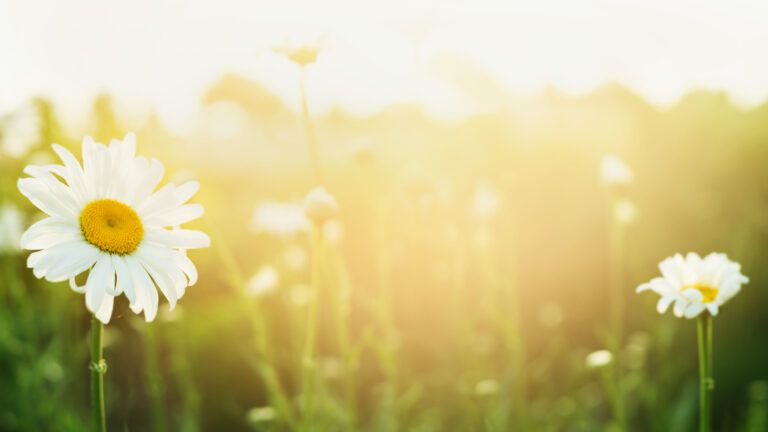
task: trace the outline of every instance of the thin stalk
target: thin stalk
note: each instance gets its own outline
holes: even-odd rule
[[[148,385],[152,407],[153,430],[157,432],[168,430],[167,424],[166,411],[164,406],[165,392],[163,380],[159,365],[157,336],[153,324],[146,327],[145,339],[146,345],[146,360],[147,368],[146,372],[148,381]]]
[[[311,116],[308,105],[306,92],[305,79],[305,70],[303,66],[300,70],[300,78],[299,82],[301,103],[302,115],[310,157],[316,183],[322,185],[324,182],[324,174],[320,160],[319,148],[313,122]]]
[[[349,326],[349,308],[350,284],[349,277],[343,256],[336,250],[333,255],[335,275],[335,281],[339,291],[335,294],[336,302],[336,320],[337,342],[344,364],[345,371],[344,390],[344,396],[348,413],[347,430],[356,430],[357,415],[356,394],[356,382],[357,360],[351,340]]]
[[[91,375],[91,399],[94,431],[102,432],[106,431],[105,403],[104,396],[104,382],[103,378],[107,368],[106,362],[103,358],[103,324],[94,316],[91,321],[91,361],[90,365]]]
[[[621,351],[623,335],[624,303],[623,298],[624,264],[624,233],[625,225],[615,216],[614,207],[619,198],[618,193],[614,192],[610,196],[608,212],[610,221],[610,296],[611,326],[608,338],[608,346],[613,355],[613,359],[608,367],[611,369],[609,391],[613,413],[613,419],[618,428],[623,431],[627,430],[625,411]]]
[[[699,418],[700,416],[699,428],[700,432],[709,432],[712,430],[711,419],[712,395],[714,387],[712,351],[713,343],[713,328],[712,317],[708,312],[698,318],[698,341],[699,363],[700,393],[700,405]]]
[[[252,303],[254,310],[249,314],[255,335],[255,347],[260,357],[258,360],[257,369],[267,389],[269,400],[279,412],[282,420],[287,423],[290,428],[294,428],[295,420],[294,413],[290,404],[276,368],[267,327],[260,309],[258,300]],[[245,292],[246,280],[231,250],[220,234],[218,237],[215,248],[222,263],[228,280],[231,285],[244,300],[248,300]],[[213,225],[209,225],[207,231],[215,235],[219,230]]]
[[[373,233],[376,255],[376,266],[379,283],[379,292],[375,312],[382,336],[381,342],[377,344],[378,359],[385,378],[384,394],[382,404],[380,421],[382,430],[398,430],[396,409],[396,402],[399,385],[397,352],[399,335],[392,312],[392,302],[391,265],[385,239],[386,235],[384,227],[385,214],[383,204],[379,201],[373,203],[374,209]]]
[[[303,413],[301,430],[307,430],[311,427],[314,415],[315,379],[315,355],[317,332],[317,314],[321,277],[323,254],[323,247],[322,226],[314,225],[312,232],[311,283],[311,295],[308,307],[302,363],[302,407]]]

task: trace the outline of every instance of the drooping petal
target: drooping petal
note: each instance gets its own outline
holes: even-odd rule
[[[686,318],[690,319],[695,317],[705,310],[704,304],[700,303],[691,303],[685,308],[684,315]]]
[[[671,304],[676,300],[676,296],[672,295],[665,295],[660,298],[657,304],[657,311],[661,314],[665,313]]]

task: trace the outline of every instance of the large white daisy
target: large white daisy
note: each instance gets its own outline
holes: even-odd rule
[[[674,303],[673,310],[676,317],[694,318],[706,310],[713,316],[718,314],[719,308],[737,294],[740,290],[742,285],[749,281],[747,277],[742,274],[740,264],[729,260],[725,254],[719,253],[711,253],[702,259],[697,253],[688,253],[684,258],[680,253],[666,259],[658,265],[663,277],[658,277],[638,287],[636,292],[642,292],[648,290],[654,291],[661,296],[657,306],[658,313],[663,313]]]
[[[143,311],[146,321],[152,321],[158,312],[158,288],[167,299],[171,309],[197,279],[197,270],[186,254],[187,249],[210,246],[210,238],[200,231],[180,229],[180,225],[200,217],[204,213],[201,204],[185,204],[198,191],[199,183],[192,181],[180,185],[168,184],[155,191],[164,174],[164,168],[158,160],[135,156],[135,136],[129,133],[122,141],[112,140],[108,148],[86,136],[82,144],[83,165],[65,148],[54,144],[53,148],[64,165],[28,166],[24,171],[31,177],[18,180],[19,191],[48,216],[33,225],[22,235],[21,248],[37,251],[30,254],[27,263],[37,277],[56,282],[68,280],[73,291],[85,294],[86,307],[104,324],[110,320],[115,296],[125,293],[135,314]],[[80,287],[74,278],[87,270],[88,276],[84,285]]]

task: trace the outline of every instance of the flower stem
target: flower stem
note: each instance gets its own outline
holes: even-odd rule
[[[105,406],[104,393],[104,383],[103,378],[106,371],[106,363],[103,357],[103,325],[94,315],[91,322],[91,361],[90,365],[91,375],[91,398],[94,427],[94,431],[105,432],[106,428]]]
[[[312,232],[311,295],[307,316],[304,347],[302,359],[302,426],[301,430],[307,430],[312,427],[314,406],[315,376],[315,358],[317,312],[321,279],[323,248],[322,227],[316,224]]]
[[[324,182],[324,175],[320,158],[318,144],[316,135],[310,112],[308,106],[305,84],[305,71],[303,66],[300,71],[300,83],[299,81],[302,113],[303,121],[313,170],[316,183],[322,185]]]
[[[700,410],[699,414],[700,420],[700,432],[708,432],[712,431],[711,420],[712,395],[714,387],[713,368],[712,349],[713,329],[712,316],[706,313],[698,318],[698,337],[699,359],[700,393]]]

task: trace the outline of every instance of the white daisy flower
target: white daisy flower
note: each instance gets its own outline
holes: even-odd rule
[[[85,294],[86,307],[103,323],[108,323],[112,313],[114,298],[124,292],[134,313],[144,312],[146,321],[152,321],[158,312],[158,288],[168,300],[171,309],[197,279],[197,270],[185,250],[210,246],[210,238],[200,231],[181,229],[180,225],[198,218],[204,213],[201,204],[184,204],[198,191],[199,183],[192,181],[180,185],[168,184],[155,191],[163,176],[164,170],[160,161],[135,156],[135,136],[130,134],[121,141],[113,139],[108,148],[86,136],[82,145],[83,166],[66,148],[54,144],[53,148],[64,165],[28,166],[25,170],[31,177],[18,180],[19,190],[48,217],[32,225],[22,236],[21,248],[37,251],[30,254],[27,263],[37,277],[56,282],[68,280],[73,291]],[[85,286],[78,286],[75,277],[84,272],[89,272]]]
[[[613,356],[611,352],[607,350],[599,350],[589,353],[586,358],[585,361],[586,366],[590,368],[599,368],[609,365],[613,360]]]
[[[663,313],[674,303],[674,314],[678,317],[694,318],[706,310],[713,316],[718,314],[719,308],[739,292],[743,284],[747,283],[749,279],[741,273],[741,268],[739,264],[729,260],[725,254],[719,253],[711,253],[702,259],[697,253],[689,253],[684,257],[680,254],[667,258],[658,265],[663,277],[658,277],[638,287],[637,292],[651,290],[662,296],[657,305],[658,312]]]
[[[256,207],[254,211],[251,223],[252,228],[255,232],[260,233],[264,232],[276,235],[282,237],[291,237],[309,231],[310,227],[310,222],[305,216],[302,204],[275,202],[263,202]]]
[[[254,297],[258,297],[273,291],[276,289],[280,281],[279,274],[275,268],[266,264],[260,268],[256,274],[251,277],[247,284],[247,289],[249,294]]]
[[[319,186],[312,189],[306,196],[304,200],[304,212],[307,219],[312,221],[319,226],[323,224],[327,221],[334,218],[338,215],[338,205],[336,200],[323,186]]]
[[[601,162],[601,168],[600,172],[602,181],[605,186],[622,186],[631,183],[634,178],[634,174],[627,164],[622,159],[617,156],[612,154],[604,155]]]

